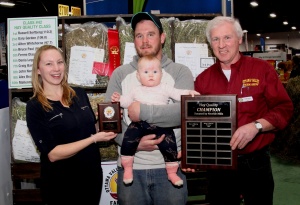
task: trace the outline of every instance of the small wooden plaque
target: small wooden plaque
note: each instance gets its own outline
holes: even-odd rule
[[[120,103],[118,102],[112,102],[108,103],[99,103],[98,106],[98,111],[99,129],[100,131],[120,133],[122,132],[121,117],[120,107]]]
[[[201,170],[214,169],[237,169],[237,157],[236,150],[232,151],[229,142],[236,129],[237,124],[236,117],[236,113],[237,99],[236,95],[196,95],[194,98],[189,95],[183,95],[181,98],[181,112],[182,152],[182,162],[181,164],[182,168],[192,168],[199,171]]]

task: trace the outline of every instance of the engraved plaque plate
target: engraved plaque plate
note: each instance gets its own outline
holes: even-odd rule
[[[99,130],[102,131],[109,132],[111,131],[117,133],[121,133],[122,131],[121,120],[120,103],[118,102],[111,102],[109,103],[99,103],[98,106],[98,112],[99,126]]]
[[[237,99],[236,95],[201,95],[193,97],[189,95],[183,95],[181,98],[181,121],[182,143],[182,162],[181,164],[182,168],[192,168],[196,170],[217,169],[236,169],[237,163],[237,157],[236,150],[232,151],[229,143],[234,132],[235,132],[237,124],[236,117],[236,111]]]

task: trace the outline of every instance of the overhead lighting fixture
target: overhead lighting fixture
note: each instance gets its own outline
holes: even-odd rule
[[[250,4],[252,7],[257,7],[258,5],[259,4],[255,1],[251,1]]]
[[[276,14],[274,13],[270,13],[270,17],[275,18],[276,16]]]
[[[266,39],[270,39],[269,35],[268,37],[267,35]]]
[[[283,22],[284,25],[288,25],[288,22],[287,21],[283,21]]]
[[[249,31],[247,30],[243,30],[243,33],[247,33]]]
[[[260,36],[262,35],[258,33],[255,35]]]
[[[16,5],[15,4],[11,2],[8,2],[0,1],[0,5],[12,7]]]
[[[296,30],[296,27],[294,26],[290,28],[293,30]]]

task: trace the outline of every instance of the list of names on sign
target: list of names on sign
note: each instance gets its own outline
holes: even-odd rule
[[[200,122],[186,121],[186,139],[187,157],[186,159],[188,164],[216,165],[228,166],[232,166],[232,152],[231,148],[229,144],[231,137],[232,133],[231,128],[233,123],[227,122],[209,122],[211,121],[204,122]]]
[[[37,49],[43,45],[51,45],[58,46],[58,40],[57,17],[37,17],[35,18],[10,18],[7,20],[8,24],[8,50],[9,88],[26,88],[31,87],[31,75],[33,60],[34,55]]]

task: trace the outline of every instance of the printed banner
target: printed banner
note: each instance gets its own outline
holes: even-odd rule
[[[117,180],[118,174],[117,165],[117,161],[106,161],[108,162],[103,162],[101,163],[103,171],[103,184],[101,197],[100,204],[98,205],[118,205],[117,196]]]

